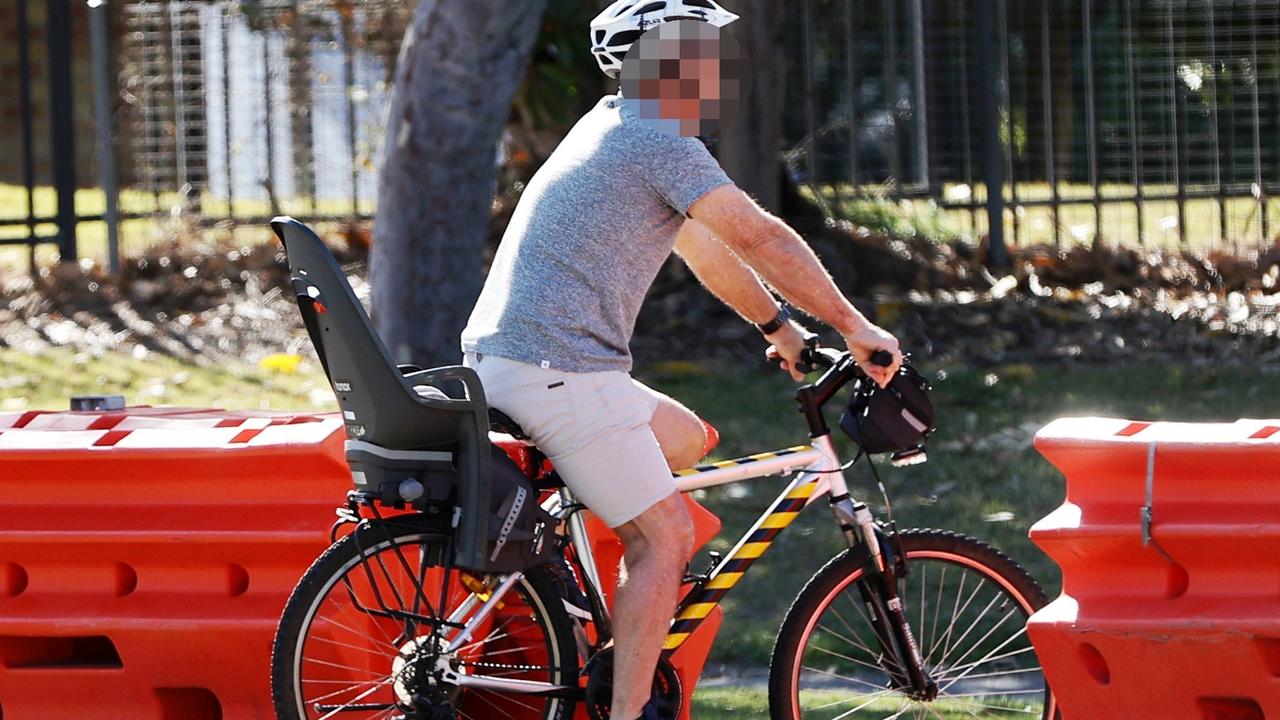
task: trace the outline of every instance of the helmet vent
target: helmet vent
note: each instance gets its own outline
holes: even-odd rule
[[[633,15],[642,15],[665,10],[667,5],[665,0],[662,1],[650,3],[634,11]]]
[[[615,34],[608,44],[608,47],[629,46],[633,43],[643,34],[642,31],[635,30],[633,31],[625,31]]]
[[[615,18],[621,17],[631,10],[635,6],[634,2],[633,4],[627,5],[618,10],[613,16]]]

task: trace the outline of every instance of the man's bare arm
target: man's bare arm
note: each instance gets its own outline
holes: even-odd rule
[[[867,371],[878,380],[886,383],[899,366],[901,356],[896,339],[870,322],[845,298],[810,247],[784,222],[765,211],[738,187],[727,185],[707,193],[690,207],[689,216],[704,226],[793,305],[834,328],[844,336],[855,356]],[[895,363],[887,370],[869,366],[868,361],[872,352],[881,349],[888,350],[895,356]]]
[[[691,218],[685,222],[678,235],[675,249],[701,283],[715,296],[749,322],[758,325],[770,322],[777,316],[778,306],[773,294],[767,289],[756,273],[704,226]],[[766,355],[776,352],[783,366],[798,382],[804,376],[793,368],[805,343],[805,329],[792,321],[765,337],[771,345]]]
[[[675,250],[703,285],[713,294],[749,322],[759,325],[773,320],[778,310],[777,302],[752,269],[745,264],[704,226],[694,220],[687,220],[678,234]]]

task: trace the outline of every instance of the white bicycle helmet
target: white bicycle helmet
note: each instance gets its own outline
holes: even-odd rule
[[[591,22],[592,52],[604,72],[611,77],[619,77],[624,58],[632,44],[647,30],[665,22],[677,20],[699,20],[721,28],[737,20],[739,16],[726,10],[713,0],[617,0]]]

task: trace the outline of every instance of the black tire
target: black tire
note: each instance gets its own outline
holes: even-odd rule
[[[955,533],[933,530],[903,531],[902,545],[909,567],[899,592],[926,666],[939,683],[940,695],[934,703],[919,703],[890,688],[890,677],[873,654],[875,633],[862,606],[856,583],[866,566],[865,553],[846,551],[831,560],[807,584],[789,610],[782,625],[771,657],[769,691],[771,719],[782,720],[901,718],[1056,718],[1056,707],[1025,633],[1025,618],[1046,604],[1046,597],[1034,579],[1013,560],[978,540]],[[955,597],[945,594],[949,574],[960,579]],[[999,615],[998,621],[987,616],[992,607]],[[972,648],[961,651],[972,635]],[[964,681],[966,685],[952,690],[952,684]],[[936,597],[928,582],[938,585]],[[974,618],[972,609],[984,608]],[[823,623],[828,617],[835,630]],[[978,705],[1002,706],[999,710]]]
[[[365,526],[337,541],[320,556],[304,574],[288,600],[274,639],[271,667],[272,694],[279,720],[316,720],[326,713],[314,710],[315,701],[328,695],[325,705],[381,704],[381,709],[364,711],[344,710],[336,715],[344,719],[415,720],[419,713],[406,709],[388,710],[387,705],[403,698],[414,666],[394,672],[392,666],[403,649],[430,636],[429,629],[378,616],[361,608],[378,608],[375,592],[393,609],[405,609],[413,595],[414,575],[422,571],[418,584],[438,590],[424,593],[433,610],[424,609],[418,599],[417,614],[444,618],[470,593],[455,586],[442,613],[438,611],[442,569],[430,560],[420,563],[426,570],[413,570],[422,557],[439,558],[444,537],[409,525],[381,524]],[[578,657],[571,625],[550,573],[538,567],[526,573],[485,626],[462,647],[457,656],[465,673],[532,680],[577,687]],[[572,719],[576,702],[573,698],[502,694],[494,690],[435,688],[462,712],[457,716],[554,720]],[[304,682],[317,689],[301,697]],[[395,549],[412,560],[401,563]],[[307,679],[300,671],[306,665]]]

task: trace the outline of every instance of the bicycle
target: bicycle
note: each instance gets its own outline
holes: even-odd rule
[[[533,447],[522,444],[521,481],[491,521],[487,546],[464,532],[485,527],[476,485],[485,484],[481,412],[500,430],[521,434],[510,420],[486,408],[477,376],[463,367],[430,370],[394,365],[341,271],[317,236],[295,221],[279,217],[271,224],[286,246],[301,313],[338,398],[348,430],[347,456],[355,484],[331,531],[332,544],[302,576],[285,606],[273,646],[270,684],[280,720],[327,720],[338,716],[393,720],[477,720],[481,718],[569,719],[581,702],[592,719],[608,718],[612,670],[608,605],[582,507]],[[783,620],[770,662],[769,707],[773,719],[1057,717],[1056,705],[1026,635],[1025,619],[1047,602],[1039,586],[1017,563],[977,539],[941,530],[899,530],[876,520],[867,504],[851,497],[823,410],[844,386],[864,375],[847,353],[812,346],[804,352],[805,371],[823,369],[820,379],[800,387],[795,397],[811,438],[807,444],[675,472],[677,488],[685,492],[774,475],[793,478],[726,556],[704,574],[689,574],[654,680],[654,699],[676,718],[685,693],[670,660],[803,509],[825,497],[848,547],[815,574],[797,596]],[[438,437],[453,437],[455,452],[423,449],[419,437],[432,422]],[[461,381],[466,398],[457,399],[419,381]],[[533,530],[519,539],[509,531],[530,513]],[[524,569],[481,573],[463,568],[511,566]],[[400,480],[396,469],[410,468],[417,479]],[[524,554],[511,555],[508,539]]]

